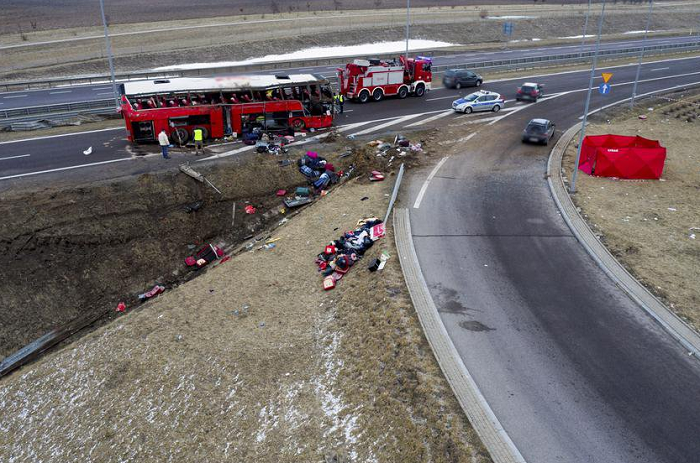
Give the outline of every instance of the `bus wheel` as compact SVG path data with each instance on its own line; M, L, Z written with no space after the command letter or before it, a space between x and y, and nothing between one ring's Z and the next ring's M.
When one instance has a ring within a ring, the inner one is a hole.
M383 92L381 89L377 88L373 91L372 97L374 101L381 101L383 97Z
M362 90L358 96L358 101L361 103L366 103L369 99L369 91L366 90Z
M172 135L175 142L180 145L185 145L189 139L189 134L186 129L182 128L178 128L173 131Z
M400 88L398 92L398 98L402 99L406 98L408 94L408 90L407 87L404 86Z
M305 122L301 119L294 119L292 122L292 128L296 130L296 131L303 130L305 127Z
M192 139L194 139L194 130L197 129L201 129L203 134L203 138L204 140L208 139L209 133L208 135L208 131L205 127L197 126L199 127L194 127L192 130Z
M425 86L422 84L420 84L416 87L415 92L415 96L418 97L422 97L425 93Z

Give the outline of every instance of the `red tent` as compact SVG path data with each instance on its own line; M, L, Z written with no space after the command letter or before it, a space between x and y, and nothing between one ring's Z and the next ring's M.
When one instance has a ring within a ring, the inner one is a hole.
M651 140L636 136L607 135L588 136L584 138L579 165L579 169L591 175L607 177L614 177L628 179L659 179L662 173L666 156L666 148L662 147L657 140Z

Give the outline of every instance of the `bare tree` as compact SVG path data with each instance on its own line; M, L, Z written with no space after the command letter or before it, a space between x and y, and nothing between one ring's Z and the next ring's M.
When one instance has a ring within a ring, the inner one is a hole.
M271 9L273 14L279 14L280 12L280 8L278 4L275 0L273 0L271 3Z
M337 11L341 9L342 9L342 0L333 0L334 9Z
M18 30L22 41L26 41L28 40L26 34L24 34L20 24L17 24Z
M30 24L32 28L32 30L37 30L37 21L30 21Z
M374 0L374 4L376 8L380 8L383 2L383 0Z

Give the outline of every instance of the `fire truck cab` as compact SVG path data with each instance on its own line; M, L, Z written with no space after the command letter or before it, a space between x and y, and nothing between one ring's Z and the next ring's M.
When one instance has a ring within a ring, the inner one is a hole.
M365 60L357 59L342 68L337 68L340 89L340 93L346 98L364 103L370 100L379 101L386 96L397 96L402 99L410 95L421 97L431 88L432 76L432 59L424 57L409 58L407 61L404 56L400 56L398 61L384 61L376 59Z

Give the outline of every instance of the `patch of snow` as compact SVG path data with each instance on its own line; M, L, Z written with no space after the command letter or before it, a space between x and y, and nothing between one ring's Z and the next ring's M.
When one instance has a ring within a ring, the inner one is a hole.
M577 36L573 36L557 37L560 39L579 39L583 38L583 35L575 35ZM594 37L596 36L592 34L588 34L587 33L586 38Z
M647 31L641 30L637 30L633 31L629 31L623 33L625 34L642 34L646 32ZM654 32L656 31L650 30L648 32Z
M533 42L543 40L540 38L534 38L530 39L519 39L511 40L508 42L512 43L523 42L533 41Z
M174 70L207 68L253 64L258 63L279 62L302 59L353 56L373 56L383 54L404 52L406 47L405 41L391 41L345 46L317 47L308 48L285 54L275 54L238 61L232 61L208 63L190 63L160 67L153 69L158 71L167 70ZM417 39L411 39L409 43L409 51L416 51L450 47L458 45L440 41Z
M487 16L487 19L495 20L512 19L535 19L538 17L536 16L525 16L509 15L506 15L502 16Z

